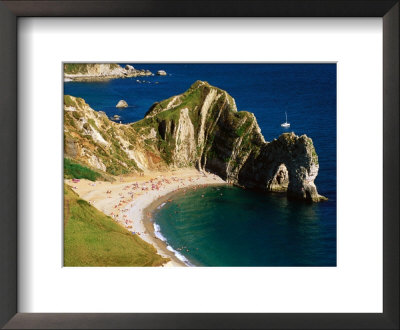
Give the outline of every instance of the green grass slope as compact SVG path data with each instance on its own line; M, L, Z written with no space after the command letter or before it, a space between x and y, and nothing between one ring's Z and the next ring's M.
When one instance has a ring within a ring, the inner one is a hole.
M69 187L65 184L64 189L64 266L159 266L169 260L158 255L156 249L136 235L134 235L122 227L117 224L109 217L99 211L82 199Z
M88 73L88 69L95 67L95 66L99 64L93 63L65 63L64 66L64 73L67 74L84 74ZM119 67L119 65L117 64L109 64L110 69L114 69Z
M87 179L91 181L95 181L100 178L102 178L101 174L87 167L74 162L67 158L64 158L64 178L70 179L74 178L79 179Z

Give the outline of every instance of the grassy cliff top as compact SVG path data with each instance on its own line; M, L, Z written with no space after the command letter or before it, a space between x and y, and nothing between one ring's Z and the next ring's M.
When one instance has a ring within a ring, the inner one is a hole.
M65 185L64 188L64 266L159 266L169 260L158 255L156 249L151 245L114 222L111 218L102 213L85 201L79 198L78 196L69 186Z
M88 73L89 69L94 68L94 67L99 64L91 63L68 63L64 64L64 74L83 74ZM110 69L115 69L119 67L119 66L120 65L111 63L112 64L109 64Z

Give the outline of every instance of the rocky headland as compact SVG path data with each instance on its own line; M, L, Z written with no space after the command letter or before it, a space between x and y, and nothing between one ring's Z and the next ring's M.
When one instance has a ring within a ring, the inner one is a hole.
M64 96L64 144L65 156L102 171L115 175L136 172L192 168L213 173L230 183L246 188L261 190L267 192L285 192L288 197L313 202L324 200L323 196L319 195L314 182L319 170L318 158L311 138L304 135L298 136L293 133L286 133L270 142L265 141L254 114L246 111L238 111L234 100L227 92L198 80L184 93L154 104L148 111L142 120L129 124L119 124L111 121L105 113L95 111L82 99L69 96Z
M109 63L103 64L69 63L64 65L64 81L102 81L111 79L124 78L136 77L141 76L149 76L154 74L148 70L142 69L137 69L130 65L126 65L125 67L121 67L119 64Z

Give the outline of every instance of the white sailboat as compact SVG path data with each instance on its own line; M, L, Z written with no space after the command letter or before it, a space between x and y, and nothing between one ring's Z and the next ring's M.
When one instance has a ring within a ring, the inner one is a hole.
M287 122L287 113L285 112L286 119L285 123L283 123L282 122L281 127L286 127L284 128L290 127L290 123Z

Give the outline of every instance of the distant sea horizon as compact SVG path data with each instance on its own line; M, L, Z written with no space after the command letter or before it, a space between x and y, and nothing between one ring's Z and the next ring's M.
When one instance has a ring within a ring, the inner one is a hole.
M336 266L336 64L214 64L128 63L138 69L147 69L155 73L159 70L166 70L167 76L154 76L119 79L97 82L64 82L64 94L83 98L93 109L104 112L110 117L120 115L122 123L134 122L141 119L153 103L184 92L197 80L203 80L228 92L235 100L239 111L244 110L254 113L265 139L271 141L287 131L300 135L305 134L312 139L319 158L319 173L315 183L320 194L330 198L327 202L310 204L289 200L282 194L268 194L246 190L235 187L209 187L200 189L178 197L155 212L153 219L170 246L184 256L191 264L199 266ZM129 108L119 109L114 106L122 99L128 102ZM285 111L291 126L287 129L280 126L285 120Z

